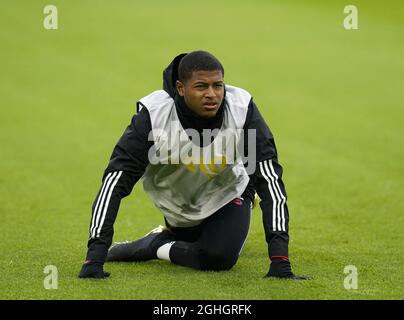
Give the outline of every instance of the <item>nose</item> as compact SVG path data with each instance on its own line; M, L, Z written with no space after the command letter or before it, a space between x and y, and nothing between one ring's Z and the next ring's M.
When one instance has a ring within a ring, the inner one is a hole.
M206 97L215 97L216 95L215 91L212 86L209 86L206 91L205 94Z

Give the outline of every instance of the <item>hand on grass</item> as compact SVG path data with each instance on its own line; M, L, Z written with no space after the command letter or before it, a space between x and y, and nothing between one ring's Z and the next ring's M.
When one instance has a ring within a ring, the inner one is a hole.
M79 278L91 278L102 279L106 278L110 276L110 273L104 271L103 268L103 263L95 262L91 262L91 261L83 264L82 268L79 275Z

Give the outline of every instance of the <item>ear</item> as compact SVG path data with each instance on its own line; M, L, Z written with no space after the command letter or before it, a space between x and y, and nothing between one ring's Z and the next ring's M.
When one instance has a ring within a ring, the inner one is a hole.
M184 96L185 95L185 91L183 83L178 80L176 80L176 87L178 92L180 96Z

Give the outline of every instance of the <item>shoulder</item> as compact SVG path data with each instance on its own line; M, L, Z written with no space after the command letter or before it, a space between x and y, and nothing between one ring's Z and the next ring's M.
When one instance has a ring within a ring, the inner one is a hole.
M237 128L242 128L246 120L250 102L252 98L250 94L245 90L241 88L229 85L225 85L226 93L225 99L226 103L226 107L225 111L234 121Z
M166 105L170 105L175 102L174 101L170 95L164 90L157 90L142 98L137 102L137 107L139 112L142 108L146 108L150 111L149 112L153 110L154 109L160 109Z
M244 106L247 108L252 98L251 94L247 91L244 89L235 86L229 85L225 85L226 91L226 100L234 104L235 103L239 105Z

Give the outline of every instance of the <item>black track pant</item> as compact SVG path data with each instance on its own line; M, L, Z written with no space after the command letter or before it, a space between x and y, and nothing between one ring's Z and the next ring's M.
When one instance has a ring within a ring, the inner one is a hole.
M167 225L175 233L176 241L171 248L170 253L170 260L176 264L202 270L229 270L236 262L246 239L250 224L251 208L251 202L248 200L235 199L204 220L200 225L188 228L175 228Z

